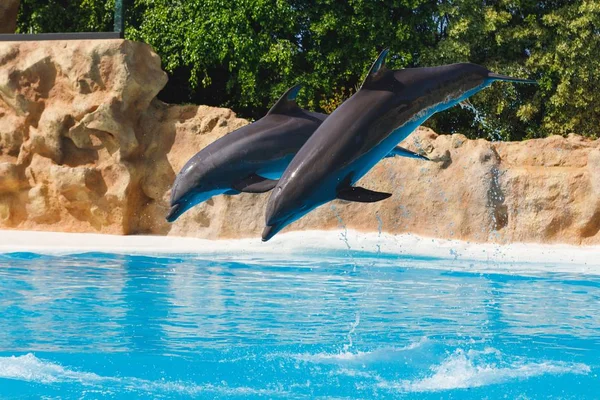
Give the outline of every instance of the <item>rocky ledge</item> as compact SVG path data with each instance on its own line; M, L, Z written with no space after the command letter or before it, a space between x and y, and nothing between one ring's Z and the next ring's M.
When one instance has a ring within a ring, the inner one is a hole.
M150 234L191 236L210 238L258 237L263 227L266 195L219 196L188 212L171 226L165 221L171 184L183 164L202 147L248 122L227 109L190 105L166 105L155 98L167 81L158 56L145 44L122 40L0 43L0 228L122 234ZM381 161L360 183L365 187L394 193L391 199L372 204L336 202L323 206L291 226L288 230L352 228L365 231L381 231L483 242L526 242L584 244L600 244L600 140L592 141L576 135L510 143L469 140L462 135L438 135L427 129L420 129L403 144L408 148L424 151L433 162L397 158Z

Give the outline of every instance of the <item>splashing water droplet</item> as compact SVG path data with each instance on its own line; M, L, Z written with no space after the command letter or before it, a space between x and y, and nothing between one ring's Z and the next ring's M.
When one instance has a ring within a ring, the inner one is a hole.
M378 212L376 213L376 217L378 224L378 239L382 238L381 237L382 232L383 222ZM377 255L380 255L381 251L381 244L378 243L377 246Z
M343 350L346 354L353 345L352 335L355 333L356 329L360 323L360 313L356 311L355 316L355 320L350 326L350 330L348 333L347 337L348 343L347 343L343 345Z
M340 238L345 244L347 248L349 257L353 266L353 272L356 272L357 265L353 255L351 251L350 253L351 247L348 238L348 232L347 227L338 211L336 207L332 203L331 209L334 213L338 221L338 226L343 230L340 234Z
M467 99L459 103L460 107L464 109L468 110L472 112L474 116L474 121L472 125L473 126L477 123L481 124L488 135L488 140L493 141L502 141L503 139L501 134L500 129L494 128L488 123L484 114L480 111Z

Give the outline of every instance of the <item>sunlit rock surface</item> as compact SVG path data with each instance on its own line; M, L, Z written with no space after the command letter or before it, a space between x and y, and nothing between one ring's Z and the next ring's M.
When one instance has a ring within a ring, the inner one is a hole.
M227 109L191 105L181 106L168 105L154 99L167 80L157 55L145 44L119 40L95 41L0 43L0 228L124 234L163 234L212 238L258 237L264 226L264 209L268 195L219 196L193 209L173 224L165 222L171 185L176 174L193 154L223 135L248 123ZM394 193L390 199L374 204L335 202L321 207L287 229L324 229L349 228L474 241L600 244L600 141L587 140L575 135L512 143L494 143L483 140L469 140L461 135L439 135L422 128L407 140L403 146L426 153L433 162L399 158L383 160L359 183L367 188Z

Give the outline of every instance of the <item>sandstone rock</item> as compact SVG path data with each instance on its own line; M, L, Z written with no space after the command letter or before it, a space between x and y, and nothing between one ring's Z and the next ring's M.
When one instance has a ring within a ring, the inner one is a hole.
M0 33L14 33L16 26L18 10L19 10L20 0L3 0L0 4Z
M129 233L132 225L132 210L143 207L143 199L135 195L141 175L136 164L145 150L137 138L145 135L141 128L141 122L151 103L166 82L166 74L160 69L160 60L148 45L122 40L99 41L0 42L0 163L9 163L12 172L0 178L0 192L10 192L0 198L2 214L0 226L27 229L55 229L80 232L95 231L110 233ZM14 185L15 168L19 171L21 184ZM126 160L137 157L131 164Z
M327 229L348 228L373 231L381 230L393 233L411 233L432 237L457 239L470 241L507 243L517 241L551 243L600 244L600 207L598 191L600 183L600 141L587 140L580 137L566 138L555 137L516 143L493 143L483 140L468 140L462 135L438 135L426 128L421 128L403 144L411 150L424 150L433 161L426 162L398 157L381 161L360 183L363 187L393 193L392 198L382 202L370 204L349 203L336 201L318 208L287 229ZM169 234L215 238L231 238L243 236L259 236L264 226L264 209L268 195L242 195L230 197L220 196L191 210L172 225ZM185 154L175 171L187 159ZM175 145L169 154L178 152Z
M0 43L0 228L127 234L143 233L218 238L259 237L264 225L264 211L268 194L247 194L216 197L192 209L173 224L165 222L172 181L188 159L212 141L248 123L228 109L189 105L167 105L154 98L167 80L157 57L147 45L119 40L83 42ZM600 244L600 140L592 141L576 135L507 143L470 140L461 134L441 135L423 127L408 138L403 145L426 153L432 162L401 158L382 160L359 184L367 188L394 193L390 199L372 205L336 201L322 206L287 229L355 229L477 241Z
M8 162L0 163L0 193L13 193L18 191L25 183L21 173L20 168L16 165Z

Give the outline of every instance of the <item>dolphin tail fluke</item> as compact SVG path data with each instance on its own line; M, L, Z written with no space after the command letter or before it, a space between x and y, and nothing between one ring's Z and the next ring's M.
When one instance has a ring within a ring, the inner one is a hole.
M287 90L271 108L268 112L267 115L276 113L280 114L288 112L293 109L298 107L296 102L296 98L298 93L302 86L302 84L297 84Z
M385 71L385 59L389 51L388 47L381 52L376 60L372 65L366 77L361 86L361 88L370 83L376 81L378 77L383 75L379 73Z
M265 178L256 174L253 174L249 176L232 185L233 189L240 192L251 193L264 193L269 191L273 189L276 185L278 181Z
M348 187L338 191L337 196L338 199L354 202L358 202L367 203L377 202L389 198L392 194L390 193L378 192L367 189L360 187Z
M400 146L397 146L389 153L384 158L388 158L396 156L411 158L424 160L428 161L432 161L429 158L421 154L411 151Z
M517 78L490 72L487 76L493 80L495 80L518 83L531 84L537 84L537 82L538 81L519 78Z

